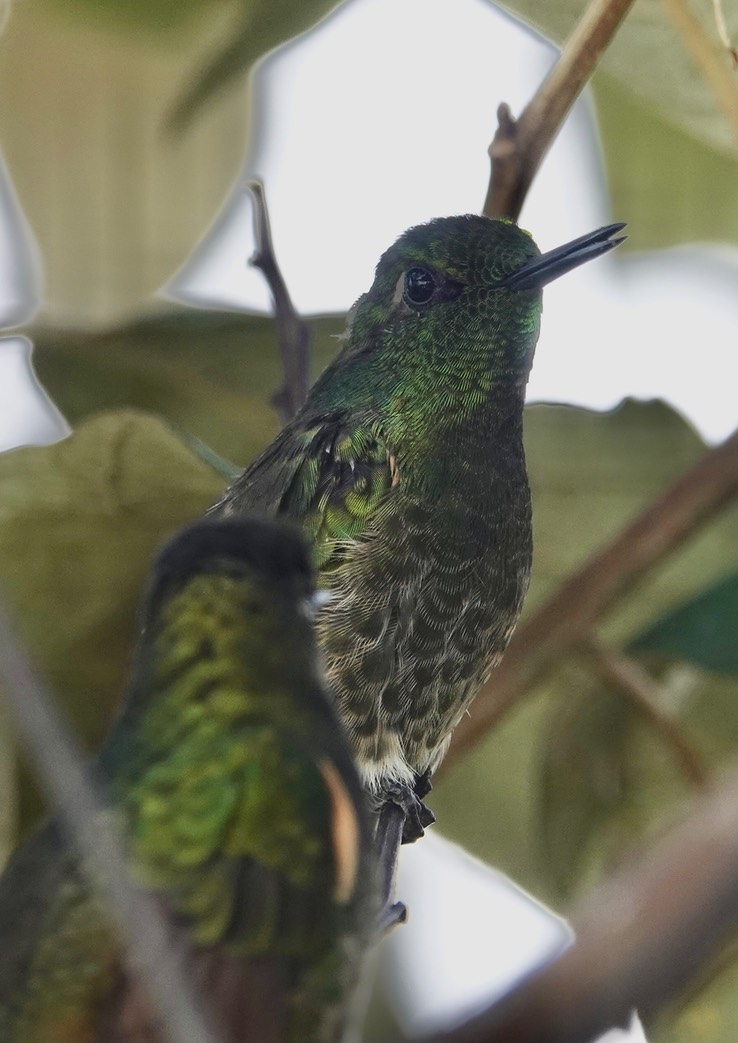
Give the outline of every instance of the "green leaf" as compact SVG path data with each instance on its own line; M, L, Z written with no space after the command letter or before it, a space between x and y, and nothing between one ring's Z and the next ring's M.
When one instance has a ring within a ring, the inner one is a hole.
M98 746L125 685L137 628L136 615L153 550L168 535L203 512L223 490L223 479L196 458L164 423L139 413L123 411L102 415L82 425L71 437L53 446L18 450L0 455L0 587L33 660L89 748ZM20 816L24 828L36 807L36 798L23 789Z
M717 148L711 148L673 120L662 118L642 96L636 96L623 85L604 77L595 79L598 125L607 162L607 178L611 213L626 216L638 249L654 249L692 242L738 242L738 173L735 156ZM664 171L668 171L669 191L664 191Z
M221 97L185 136L173 143L163 132L164 118L176 93L226 29L228 4L201 4L200 18L186 2L181 25L163 30L144 15L145 3L135 5L140 15L132 28L118 19L79 17L83 2L15 3L0 42L0 95L9 101L0 107L0 142L21 206L38 242L44 271L46 316L65 324L111 324L141 309L182 264L212 221L242 164L248 125L246 85ZM100 10L132 7L126 3L100 5Z
M185 129L206 103L227 87L242 79L258 58L272 50L280 44L311 29L339 4L339 0L301 0L300 4L292 0L241 0L239 15L227 35L202 68L198 70L192 82L177 98L167 120L169 126L178 131Z
M737 158L738 150L734 127L738 114L738 89L730 56L720 42L712 4L681 5L687 11L683 18L675 17L674 10L678 5L641 3L633 5L601 59L600 68L612 79L669 123L681 129L710 149ZM503 0L501 5L559 44L566 40L587 8L585 0ZM738 8L725 4L724 9L729 34L738 39ZM715 98L722 91L723 110ZM695 56L698 51L703 65L699 67Z
M738 571L712 586L673 612L666 615L646 631L635 638L630 647L635 651L656 651L677 659L686 660L709 670L738 674Z
M278 432L279 423L269 401L281 382L279 355L272 319L236 313L174 309L100 334L39 328L30 332L35 344L34 364L41 381L72 425L102 409L134 407L158 414L226 459L242 467ZM343 328L342 318L312 319L314 373L319 372L336 352L333 336Z

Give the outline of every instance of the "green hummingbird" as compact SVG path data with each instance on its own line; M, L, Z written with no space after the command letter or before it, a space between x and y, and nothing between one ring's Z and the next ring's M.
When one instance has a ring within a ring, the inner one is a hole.
M202 520L173 538L154 565L131 683L121 712L96 764L95 775L110 811L122 828L133 880L155 898L187 950L187 968L212 1009L207 1011L228 1043L254 1038L263 1043L326 1043L340 1038L376 912L372 839L365 794L319 668L312 623L317 594L302 537L286 525L256 519ZM116 931L83 863L57 821L51 819L15 853L0 882L0 1040L7 1043L161 1043L166 1039L142 984L127 968Z
M268 447L233 483L211 511L228 516L246 512L285 516L299 523L310 541L320 583L331 595L315 621L327 672L366 787L377 802L413 791L422 797L462 715L504 651L520 613L531 567L531 508L522 437L525 389L539 332L543 285L619 244L621 224L613 224L542 255L529 234L510 222L469 215L437 219L406 231L380 258L372 287L350 310L340 352L314 385L303 407ZM420 835L431 813L411 799L405 839Z

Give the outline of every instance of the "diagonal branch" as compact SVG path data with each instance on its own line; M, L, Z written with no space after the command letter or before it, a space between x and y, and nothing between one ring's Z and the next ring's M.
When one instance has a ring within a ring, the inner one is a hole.
M549 666L586 637L592 626L628 590L637 584L649 569L668 555L738 494L738 435L737 431L721 445L709 450L683 475L594 556L564 582L552 597L537 610L518 628L502 660L473 703L470 716L464 717L458 726L441 770L446 770L463 752L480 741L525 694Z
M518 120L514 119L508 105L504 103L498 108L498 128L489 150L492 166L490 182L482 213L490 217L506 217L517 220L533 178L571 108L594 71L603 52L607 47L634 0L592 0L563 48L559 59Z
M0 683L12 714L36 763L38 774L87 864L92 866L103 885L105 898L125 944L126 957L137 979L143 982L162 1019L169 1043L218 1043L218 1038L205 1022L184 965L183 957L155 902L132 885L126 868L127 862L120 839L82 766L83 758L55 712L50 694L43 688L13 631L4 610L0 605Z
M254 204L254 224L256 244L256 252L250 260L251 265L261 270L270 289L274 304L276 328L282 363L283 385L273 396L272 403L277 410L283 424L288 422L307 398L309 375L310 327L294 308L283 276L276 261L263 185L261 181L254 179L246 183Z
M615 687L655 729L673 754L686 780L695 788L704 788L710 779L710 774L702 759L683 734L677 724L659 705L657 687L654 681L638 662L623 653L611 648L591 634L578 645L578 649L593 663L601 677Z

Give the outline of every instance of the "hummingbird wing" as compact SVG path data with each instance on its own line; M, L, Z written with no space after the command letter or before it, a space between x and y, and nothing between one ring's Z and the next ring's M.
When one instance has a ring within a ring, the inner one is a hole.
M313 541L315 566L321 571L330 571L341 559L345 546L370 531L373 514L399 481L397 464L378 427L342 413L335 413L308 421L299 426L289 425L253 464L234 483L214 510L243 513L258 511L287 515L301 525L305 535Z
M334 763L325 757L317 762L297 743L286 742L272 724L232 730L225 740L206 729L184 743L165 771L161 764L144 777L137 789L132 842L136 878L143 886L160 894L165 907L184 923L191 942L197 947L225 946L228 951L242 956L293 955L300 958L325 939L331 907L351 898L358 871L360 834L355 802ZM169 772L186 772L176 781L176 786Z

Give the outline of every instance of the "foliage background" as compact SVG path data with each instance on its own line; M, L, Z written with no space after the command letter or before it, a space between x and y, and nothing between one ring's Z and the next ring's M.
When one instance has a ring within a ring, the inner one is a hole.
M250 95L246 72L261 55L331 13L334 3L252 0L159 0L121 5L111 0L38 0L13 6L0 46L0 138L5 162L42 259L41 309L30 327L36 372L75 432L59 445L18 449L0 456L0 580L35 659L91 749L99 742L119 696L136 630L135 611L152 549L166 535L213 502L225 480L205 448L237 464L247 462L278 430L268 399L280 381L272 323L258 316L164 306L153 294L191 254L241 169L248 138ZM582 656L571 655L512 714L436 787L435 808L444 833L557 905L613 868L629 847L663 828L694 791L666 737L624 693L612 689ZM710 239L733 245L738 241L738 89L708 5L641 0L629 15L593 84L613 213L626 215L642 249ZM692 429L664 403L628 403L609 416L557 405L529 408L525 434L535 505L536 572L525 612L533 612L569 573L698 457L705 447ZM639 660L653 680L660 710L679 730L707 777L736 752L737 513L733 506L651 574L608 617L599 635ZM728 960L704 989L652 1030L654 1040L732 1040L738 1025L733 966ZM505 6L559 43L583 12L580 0L523 1ZM30 779L6 770L3 777L6 834L25 833L39 812ZM342 316L313 319L316 374L331 355ZM728 30L738 32L738 8L727 8ZM491 110L499 99L473 99Z

